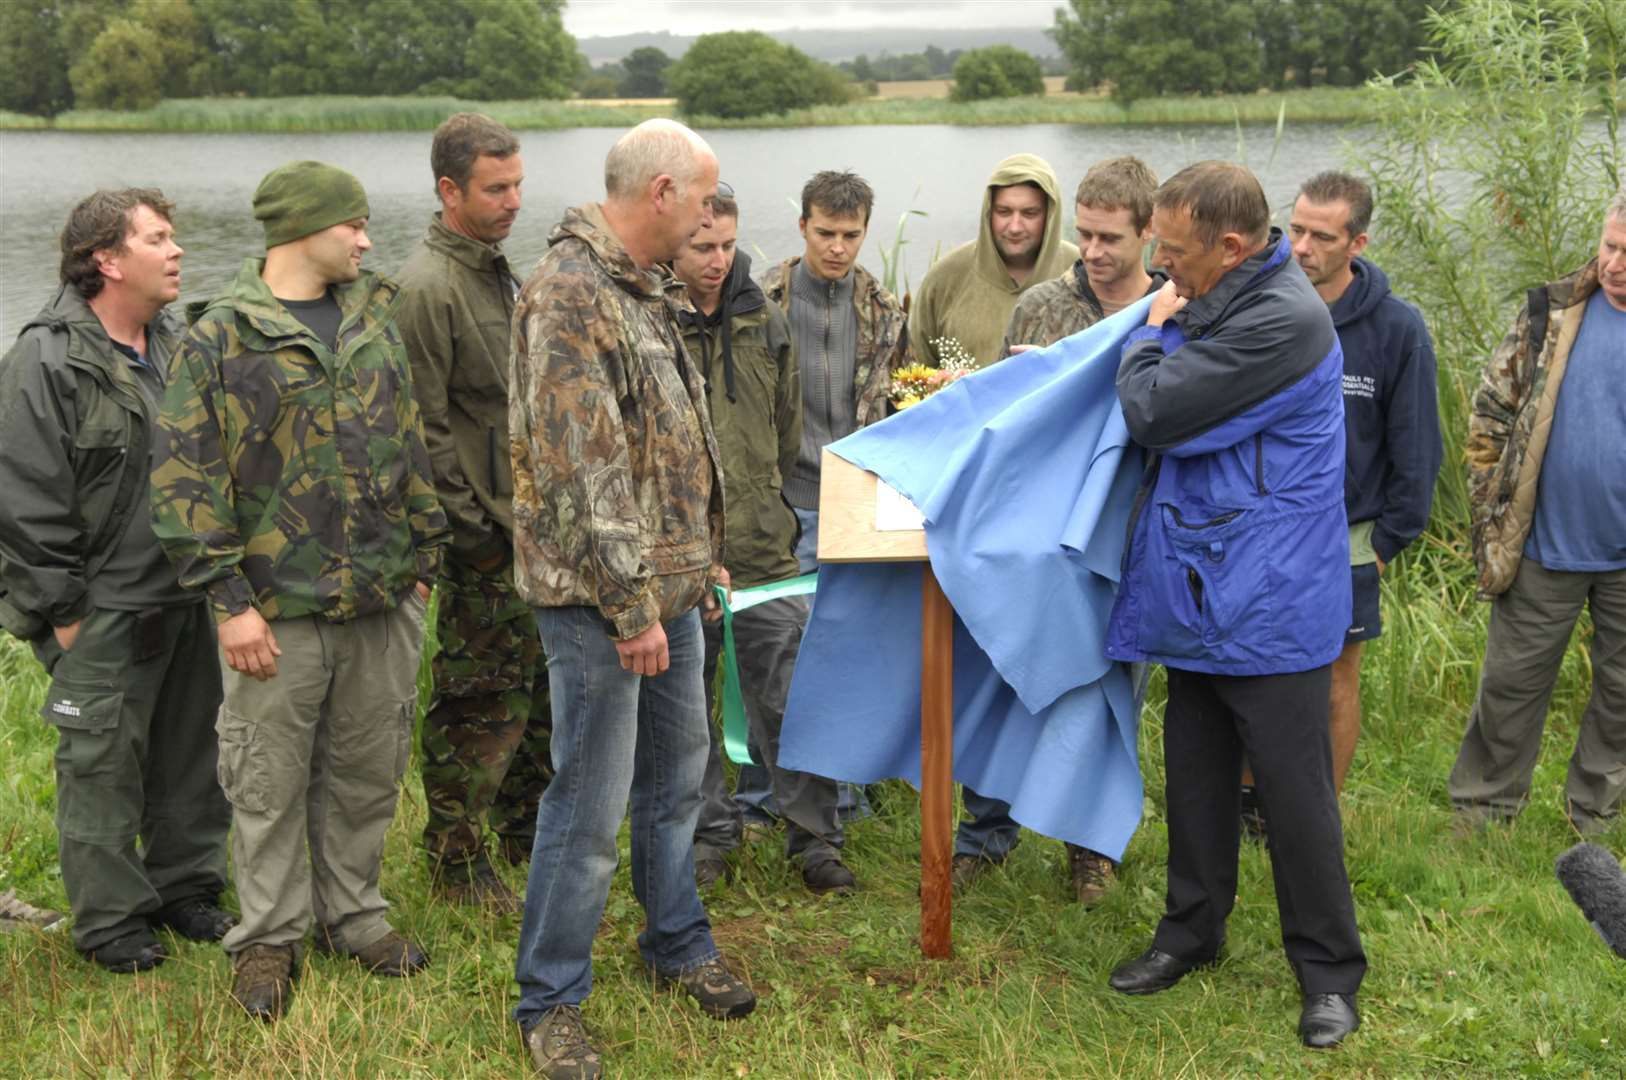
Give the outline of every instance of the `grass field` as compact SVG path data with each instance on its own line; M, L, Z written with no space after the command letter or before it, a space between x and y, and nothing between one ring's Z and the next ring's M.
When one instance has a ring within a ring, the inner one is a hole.
M660 102L616 103L557 101L477 102L435 97L312 97L173 99L146 110L122 112L91 110L68 111L51 120L0 111L0 129L45 127L77 131L254 132L433 130L443 118L466 108L484 112L518 130L629 126L649 117L678 115L673 104ZM950 124L973 125L1047 123L1108 124L1274 122L1283 110L1288 121L1356 121L1370 118L1371 104L1362 88L1315 88L1281 93L1145 99L1125 108L1104 97L1066 93L955 104L943 96L880 96L837 106L821 106L739 121L699 116L684 118L698 128L802 127L806 126Z
M1444 785L1477 676L1486 613L1434 567L1453 565L1437 550L1386 576L1386 633L1368 650L1365 734L1344 799L1348 857L1371 970L1362 997L1365 1026L1339 1050L1317 1055L1300 1048L1294 1034L1299 994L1282 955L1267 858L1258 846L1246 845L1225 963L1153 998L1126 999L1104 986L1111 966L1144 946L1161 910L1165 848L1157 678L1141 729L1147 817L1127 854L1121 887L1088 913L1066 900L1059 843L1029 835L1003 871L986 876L955 903L955 958L928 963L915 946L918 824L912 789L885 784L878 816L850 827L848 852L863 891L847 899L811 899L772 843L746 847L735 879L706 898L720 945L762 998L753 1018L723 1026L645 982L634 942L641 921L622 859L596 949L596 985L585 1012L614 1077L1503 1077L1620 1077L1626 1070L1626 969L1591 932L1552 875L1553 858L1576 839L1559 810L1563 772L1588 684L1584 640L1565 660L1531 806L1515 824L1469 840L1452 837ZM0 1077L160 1077L523 1077L530 1069L509 1019L517 921L430 906L425 868L414 846L424 809L413 769L387 844L383 883L397 926L421 939L434 957L429 971L403 983L368 978L350 961L308 957L291 1014L273 1028L248 1022L230 1001L228 963L219 948L180 942L166 965L142 976L110 976L80 960L65 934L0 934ZM0 886L42 905L66 904L54 861L52 731L37 718L45 680L31 657L8 637L0 647ZM1604 839L1620 852L1626 829Z

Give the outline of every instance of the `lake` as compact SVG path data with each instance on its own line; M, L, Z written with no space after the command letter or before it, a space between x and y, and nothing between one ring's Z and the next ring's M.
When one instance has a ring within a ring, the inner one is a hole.
M403 263L438 204L427 162L431 133L215 134L145 134L6 131L0 134L0 348L6 347L55 290L58 233L76 200L98 187L158 186L177 204L178 237L184 248L183 300L210 297L232 279L245 256L263 254L263 233L251 213L252 193L265 172L292 159L315 158L352 170L365 184L372 208L370 268L390 274ZM999 159L1016 152L1038 153L1056 169L1069 205L1065 227L1071 236L1071 194L1087 167L1103 158L1134 152L1164 178L1192 160L1238 157L1238 132L1226 126L1158 127L1036 125L1011 127L879 126L715 131L704 133L720 157L723 178L735 187L741 207L740 240L758 268L803 250L796 226L800 187L811 174L823 168L852 168L870 181L878 196L861 263L880 275L880 248L891 245L901 215L912 209L926 213L907 220L906 280L917 285L935 254L974 237L983 186ZM518 273L529 272L565 207L602 197L602 159L621 129L520 132L526 168L525 207L505 248ZM1242 158L1257 171L1279 219L1284 217L1299 183L1316 171L1341 164L1346 141L1358 141L1365 128L1324 124L1290 124L1273 156L1274 128L1268 125L1242 127Z

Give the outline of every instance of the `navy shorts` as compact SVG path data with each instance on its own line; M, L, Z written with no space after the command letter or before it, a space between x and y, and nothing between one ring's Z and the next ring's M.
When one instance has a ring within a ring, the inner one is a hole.
M1346 633L1346 643L1370 640L1380 636L1382 628L1379 598L1379 585L1380 575L1376 563L1352 566L1352 622Z

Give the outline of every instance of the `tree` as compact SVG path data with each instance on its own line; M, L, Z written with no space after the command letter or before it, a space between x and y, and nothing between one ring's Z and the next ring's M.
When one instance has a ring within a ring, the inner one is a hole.
M739 118L782 112L815 104L838 103L851 99L853 88L847 76L758 31L736 31L701 35L682 58L667 69L667 83L684 114Z
M621 86L621 96L631 98L652 98L665 96L667 92L665 73L673 62L667 54L658 48L650 46L635 48L623 59L622 64L625 74Z
M129 110L149 109L160 100L164 58L163 46L156 34L131 20L122 18L111 21L81 57L71 65L69 75L77 107Z
M38 115L50 116L70 108L72 103L72 89L67 75L68 61L60 46L60 12L55 4L39 2L0 5L0 109Z
M1110 81L1115 99L1126 104L1138 98L1170 93L1250 92L1261 85L1262 50L1255 31L1260 10L1273 11L1273 5L1237 4L1227 0L1069 0L1071 8L1058 9L1050 34L1073 65L1070 88L1085 89Z
M953 66L954 83L950 95L953 101L971 101L1025 95L1042 95L1045 91L1039 62L1029 54L1008 45L995 45L967 51L960 56Z

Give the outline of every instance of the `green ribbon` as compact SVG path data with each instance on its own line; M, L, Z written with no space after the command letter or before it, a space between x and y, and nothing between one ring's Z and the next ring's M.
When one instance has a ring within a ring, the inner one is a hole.
M724 745L728 757L737 764L756 764L750 754L748 743L748 728L734 643L733 616L737 612L781 598L811 594L816 591L817 573L810 573L799 577L735 591L731 600L722 586L714 586L723 611L723 635L721 656L724 678L722 702Z

